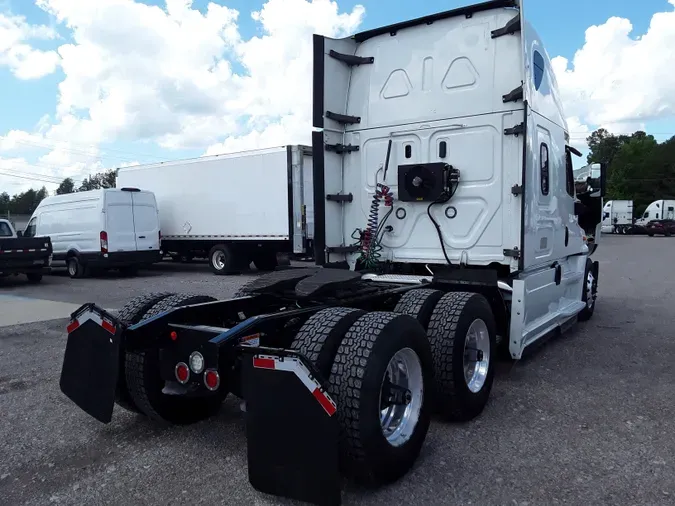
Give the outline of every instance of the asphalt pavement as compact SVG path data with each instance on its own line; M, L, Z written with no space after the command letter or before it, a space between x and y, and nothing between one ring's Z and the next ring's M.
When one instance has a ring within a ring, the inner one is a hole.
M346 483L342 504L545 505L675 505L675 343L672 330L675 323L672 259L675 238L603 236L597 256L600 261L600 293L594 318L542 347L536 354L515 364L500 363L491 399L483 415L468 424L451 424L434 421L420 457L413 470L396 484L376 491L364 491ZM65 318L0 327L0 505L70 504L74 505L295 504L259 493L248 484L243 420L236 399L228 400L216 418L188 427L161 428L141 417L116 408L112 422L106 426L85 415L60 392L58 381L65 342ZM132 296L149 291L197 292L227 298L251 276L216 277L203 265L166 264L131 279L111 274L104 278L72 280L63 275L47 276L41 285L28 285L22 280L0 280L0 296L73 304L91 301L116 310ZM0 313L7 307L0 299Z

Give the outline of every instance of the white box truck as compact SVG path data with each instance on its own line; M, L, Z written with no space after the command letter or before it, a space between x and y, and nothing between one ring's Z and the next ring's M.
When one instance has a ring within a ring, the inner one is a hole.
M313 234L312 171L312 152L310 147L299 145L282 146L199 158L125 167L118 169L116 186L141 188L154 192L158 202L162 234L162 251L176 259L208 258L212 271L217 274L229 274L244 271L252 261L259 270L274 270L277 266L277 253L304 254L310 252Z
M633 200L611 200L605 203L603 210L602 232L607 233L626 234L631 233L633 226Z
M117 269L128 275L135 275L139 267L150 265L160 260L160 235L158 211L155 197L151 192L130 188L123 189L102 189L50 196L42 200L34 212L23 234L24 237L51 237L53 249L53 266L65 265L72 279L85 276L94 270Z

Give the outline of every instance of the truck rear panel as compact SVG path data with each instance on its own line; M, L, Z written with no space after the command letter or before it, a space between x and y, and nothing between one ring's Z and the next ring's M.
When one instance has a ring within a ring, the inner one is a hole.
M386 223L394 228L382 240L385 255L390 260L402 262L445 263L436 231L427 214L429 202L396 202L401 193L397 180L397 165L445 162L460 170L460 187L448 203L434 206L430 212L441 227L450 258L484 265L494 262L512 263L503 251L521 245L521 201L511 188L522 183L524 135L506 133L524 121L524 102L516 97L523 80L522 42L519 29L502 35L505 29L519 25L518 10L508 8L516 3L503 1L481 4L419 20L338 40L315 36L315 86L314 125L324 130L315 149L315 164L323 161L324 185L314 193L353 194L352 202L325 202L324 220L326 248L352 244L352 233L367 224L377 182L394 189L396 215ZM389 138L393 143L386 179L383 169ZM357 150L338 154L334 145L353 145ZM327 254L328 262L345 260L343 253ZM516 89L512 100L507 96Z

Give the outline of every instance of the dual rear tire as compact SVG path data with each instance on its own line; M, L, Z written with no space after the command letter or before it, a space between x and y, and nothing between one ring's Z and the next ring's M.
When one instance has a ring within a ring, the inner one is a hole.
M160 358L158 348L142 351L126 351L121 358L116 398L116 403L126 410L142 414L157 422L180 425L194 423L217 414L227 393L223 384L215 394L201 397L186 397L167 394L163 392L165 384L159 373L160 369ZM142 321L177 307L214 301L214 297L192 294L152 293L135 298L122 308L117 315L118 319L128 326Z
M402 297L393 312L366 312L358 309L337 307L323 310L310 317L298 333L291 347L311 361L327 382L329 393L337 404L341 433L340 444L341 466L344 472L359 482L368 485L380 485L395 481L407 473L417 459L429 428L431 413L439 413L447 420L466 421L478 416L486 406L494 378L493 358L496 350L496 327L489 301L482 295L464 292L445 293L437 290L412 290Z

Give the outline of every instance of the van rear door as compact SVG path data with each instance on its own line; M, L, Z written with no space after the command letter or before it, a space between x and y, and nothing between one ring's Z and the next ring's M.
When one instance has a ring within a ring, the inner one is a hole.
M121 252L131 252L137 250L134 226L134 219L132 197L130 192L112 190L105 192L105 201L104 205L105 219L105 231L107 235L108 247L108 252L112 253Z
M139 251L159 250L160 246L159 233L159 219L156 201L154 194L146 191L140 192L131 192L131 196L133 205L133 212L136 246Z

